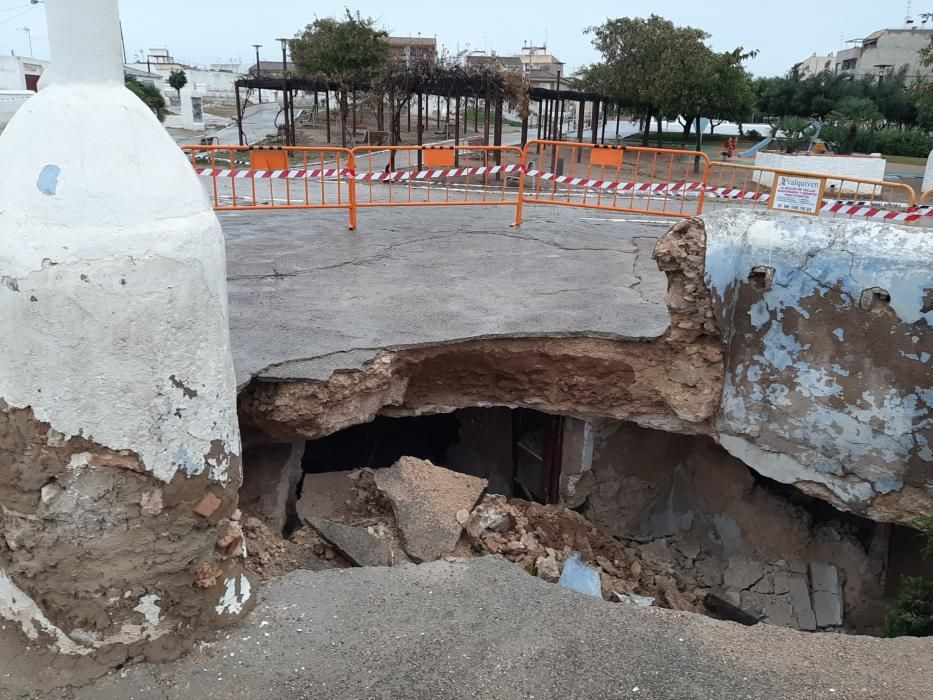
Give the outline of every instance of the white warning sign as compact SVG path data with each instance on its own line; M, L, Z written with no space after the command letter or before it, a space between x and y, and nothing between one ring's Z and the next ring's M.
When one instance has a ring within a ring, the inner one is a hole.
M776 181L770 204L771 209L814 215L818 215L821 207L826 178L822 177L806 177L794 175L777 174Z

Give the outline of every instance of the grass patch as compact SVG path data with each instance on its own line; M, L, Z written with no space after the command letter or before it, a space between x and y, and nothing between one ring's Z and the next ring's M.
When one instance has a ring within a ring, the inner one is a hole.
M927 159L919 157L899 156L883 155L883 156L889 163L907 165L925 166Z

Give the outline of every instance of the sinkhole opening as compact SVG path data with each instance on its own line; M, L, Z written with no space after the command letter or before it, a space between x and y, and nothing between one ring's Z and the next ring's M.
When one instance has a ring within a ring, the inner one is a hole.
M307 441L302 460L302 471L306 474L317 474L363 468L378 469L389 467L405 456L427 460L451 470L488 480L486 492L509 497L516 496L540 503L557 503L561 468L561 441L565 418L529 409L498 407L460 409L451 413L400 417L377 416L372 422L354 426L320 439Z
M747 624L766 623L810 631L831 630L881 635L899 583L906 576L933 574L920 552L923 542L912 529L867 520L756 473L706 435L672 433L619 420L587 420L526 409L491 406L412 416L383 415L319 439L277 443L253 435L245 452L241 501L250 538L250 521L262 516L276 534L285 533L284 555L265 552L261 541L250 557L293 556L293 568L418 563L437 558L500 554L538 577L557 583L576 554L594 582L596 594L610 601L694 611ZM307 551L295 554L294 542L305 542Z

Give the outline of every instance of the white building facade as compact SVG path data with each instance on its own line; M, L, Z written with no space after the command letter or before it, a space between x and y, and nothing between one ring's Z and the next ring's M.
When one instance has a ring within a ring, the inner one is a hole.
M0 90L21 91L26 90L34 92L38 91L38 81L50 63L44 60L14 56L0 56Z
M857 78L868 75L882 75L890 70L897 70L906 65L908 78L914 79L919 78L928 79L933 77L933 68L922 64L922 50L929 48L933 37L933 30L921 26L899 29L886 29L875 31L849 48L836 53L834 73Z

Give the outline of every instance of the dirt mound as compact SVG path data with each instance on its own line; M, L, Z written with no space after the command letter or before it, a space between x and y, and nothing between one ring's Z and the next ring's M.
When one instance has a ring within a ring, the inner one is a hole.
M244 533L246 540L246 568L265 580L280 578L291 571L299 569L322 570L350 566L329 544L322 539L311 528L298 528L290 538L283 537L268 521L254 514L245 513L242 520Z
M531 573L552 581L573 552L579 552L582 559L599 573L604 599L614 601L632 594L654 598L655 605L678 610L699 611L700 606L689 585L668 565L642 556L640 551L602 533L589 521L577 513L558 505L543 505L518 499L509 500L501 496L486 496L472 512L464 528L475 551L501 554Z

